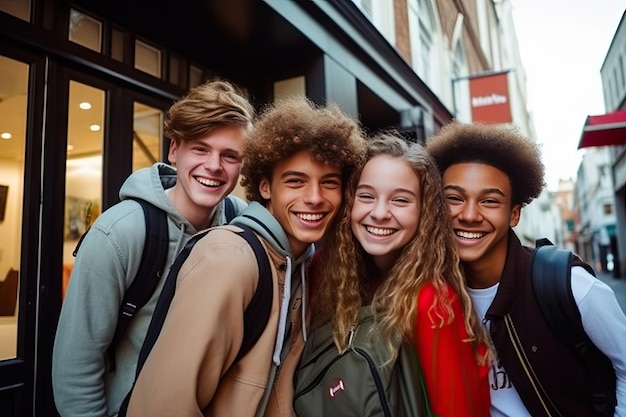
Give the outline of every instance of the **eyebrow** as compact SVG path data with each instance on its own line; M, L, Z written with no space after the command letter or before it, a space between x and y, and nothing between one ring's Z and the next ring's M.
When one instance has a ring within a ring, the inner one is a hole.
M289 176L293 176L305 178L311 177L307 174L299 171L295 171L291 170L293 171L287 171L282 174L281 173L281 178L284 178ZM341 179L342 177L340 173L328 173L324 175L323 174L322 179L335 178Z
M481 194L490 194L495 193L501 195L502 197L506 197L505 193L503 193L500 189L496 188L486 188L482 190L481 189ZM462 193L466 191L463 187L456 185L446 185L445 187L444 185L444 190L453 190Z
M400 187L393 189L393 193L401 192L409 194L416 196L417 194L412 190ZM356 190L358 191L359 189L363 189L374 190L377 188L368 184L358 184Z

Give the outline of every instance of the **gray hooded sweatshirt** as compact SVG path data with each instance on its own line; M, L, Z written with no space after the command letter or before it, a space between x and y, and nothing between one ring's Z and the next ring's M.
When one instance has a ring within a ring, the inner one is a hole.
M107 348L111 341L116 327L118 313L124 294L138 271L145 239L145 225L142 208L132 197L143 198L168 214L169 247L164 275L165 278L176 255L192 235L198 232L183 216L170 201L163 186L166 178L175 178L176 171L167 164L157 163L151 167L139 170L131 174L120 189L121 202L113 206L100 215L84 238L74 264L60 316L54 344L52 371L54 398L59 413L64 417L105 417L117 415L120 405L133 383L138 355L149 325L164 279L146 305L137 312L126 333L120 340L116 352L116 369L111 373L105 360ZM211 226L226 223L222 202ZM236 213L240 213L246 206L246 202L230 195Z

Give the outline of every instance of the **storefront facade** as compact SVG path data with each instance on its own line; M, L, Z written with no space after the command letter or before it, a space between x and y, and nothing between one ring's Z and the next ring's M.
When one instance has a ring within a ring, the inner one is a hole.
M305 94L319 104L334 100L370 132L389 127L399 128L412 138L422 139L453 118L450 112L362 14L355 3L342 0L310 1L260 0L168 2L79 0L64 2L49 0L0 2L0 136L0 274L7 276L0 287L0 304L6 311L0 318L0 416L55 416L50 379L52 343L77 239L94 217L118 201L118 189L131 171L165 159L168 141L162 134L163 112L190 87L215 76L229 79L248 90L257 108L286 94Z

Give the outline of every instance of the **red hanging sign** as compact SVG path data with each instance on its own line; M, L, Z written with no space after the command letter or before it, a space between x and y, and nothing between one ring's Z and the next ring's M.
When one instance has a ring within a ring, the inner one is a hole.
M512 122L508 84L508 71L489 75L483 75L469 79L470 103L472 117L472 121L492 124L507 123Z

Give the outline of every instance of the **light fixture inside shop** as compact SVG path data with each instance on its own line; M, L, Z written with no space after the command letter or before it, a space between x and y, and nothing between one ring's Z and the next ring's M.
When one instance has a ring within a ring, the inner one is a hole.
M0 138L7 140L11 139L12 138L12 134L8 132L4 132L0 134Z
M91 109L92 106L91 105L89 102L81 102L79 105L80 108L86 110Z
M73 150L74 148L74 146L70 144L67 145L67 150L68 152Z
M90 126L90 130L94 132L95 132L99 131L101 127L99 127L101 126L97 124L93 124Z

